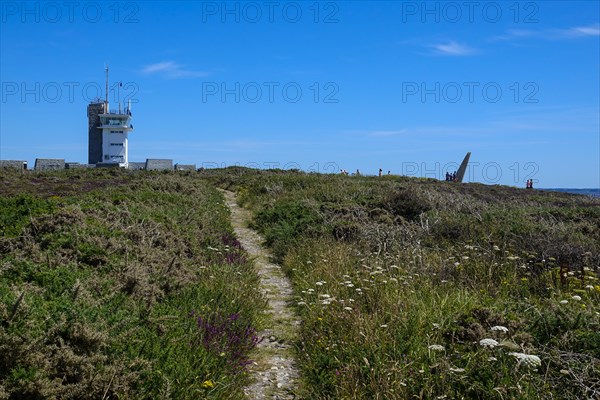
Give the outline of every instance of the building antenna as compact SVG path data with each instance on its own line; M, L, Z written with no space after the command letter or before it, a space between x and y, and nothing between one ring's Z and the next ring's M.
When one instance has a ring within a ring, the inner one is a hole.
M108 113L109 111L108 109L109 105L108 107L109 87L109 69L108 64L105 64L106 80L106 84L105 103L105 113Z

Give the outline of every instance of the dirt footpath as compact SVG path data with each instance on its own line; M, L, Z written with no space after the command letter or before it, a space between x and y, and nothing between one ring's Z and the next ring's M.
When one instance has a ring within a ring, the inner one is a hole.
M300 322L293 310L289 305L293 298L293 294L290 282L281 270L280 266L270 262L271 255L267 249L262 246L263 238L255 231L247 227L251 217L249 212L237 205L235 194L228 191L224 191L226 203L231 211L232 223L238 239L246 250L254 259L256 269L260 277L260 288L268 301L266 313L268 328L258 333L265 339L257 346L256 353L252 356L255 362L249 370L255 381L244 391L249 399L297 399L297 382L299 375L291 346L296 336L298 327Z

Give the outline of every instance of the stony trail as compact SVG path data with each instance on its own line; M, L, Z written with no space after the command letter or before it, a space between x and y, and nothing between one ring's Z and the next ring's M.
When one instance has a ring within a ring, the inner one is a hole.
M299 373L293 355L292 343L296 337L300 322L289 303L294 299L291 284L278 265L270 262L271 254L262 246L263 238L255 231L247 227L251 217L249 212L237 205L235 194L229 191L223 191L228 206L231 211L232 224L238 239L249 254L254 258L256 270L260 277L260 290L264 293L267 300L267 328L258 334L265 339L258 345L254 356L255 362L250 369L254 382L244 390L249 399L276 399L285 400L297 398L297 384Z

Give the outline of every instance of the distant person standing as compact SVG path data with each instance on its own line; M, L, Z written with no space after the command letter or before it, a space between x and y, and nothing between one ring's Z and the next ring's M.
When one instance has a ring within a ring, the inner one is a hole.
M380 167L378 175L380 178L382 175L382 171L383 171Z
M361 175L359 169L357 169L356 172L356 176L360 176Z

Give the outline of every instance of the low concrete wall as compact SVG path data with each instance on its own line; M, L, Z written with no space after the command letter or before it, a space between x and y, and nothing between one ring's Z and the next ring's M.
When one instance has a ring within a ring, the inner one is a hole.
M146 163L144 162L129 162L128 165L127 169L130 170L144 170L146 165Z
M66 165L66 169L80 169L95 168L95 164L82 164L75 162L67 162Z
M21 170L22 171L27 169L27 161L21 160L0 160L0 169L4 168L11 169Z
M196 169L196 165L194 164L175 164L175 170L180 171L195 171Z
M35 170L39 171L60 170L65 170L65 159L47 159L37 158L35 162Z
M148 159L146 160L145 169L148 170L173 170L173 161L170 159Z

